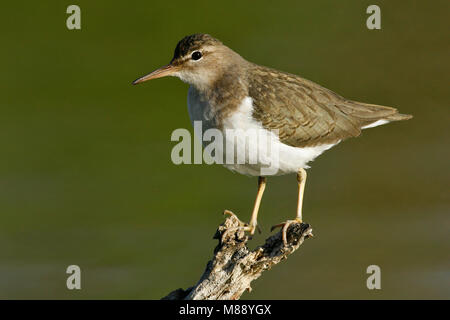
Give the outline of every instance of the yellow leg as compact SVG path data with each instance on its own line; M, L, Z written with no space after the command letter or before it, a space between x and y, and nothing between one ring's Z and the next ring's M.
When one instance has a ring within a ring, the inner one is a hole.
M307 175L306 171L302 168L301 168L297 174L298 190L297 214L296 219L300 222L302 222L302 210L303 198L305 187Z
M303 198L307 175L305 170L302 167L297 174L298 190L298 191L297 214L295 219L293 220L288 220L285 222L274 226L270 229L272 230L278 227L283 227L282 230L282 238L285 246L286 244L287 246L287 237L286 233L289 226L294 223L302 223L302 210Z
M243 224L238 228L243 228L244 230L249 232L252 236L254 234L257 227L257 218L259 210L262 197L265 189L266 183L266 178L262 176L258 177L258 188L254 206L251 217L250 223L248 224L242 222L241 224ZM230 211L225 209L224 214L233 215L235 215ZM227 230L230 231L231 229ZM224 236L223 234L222 237Z
M258 177L258 189L252 214L249 226L250 228L249 230L250 234L254 234L257 224L257 218L261 201L265 189L266 183L266 179L267 178L259 176L261 177Z

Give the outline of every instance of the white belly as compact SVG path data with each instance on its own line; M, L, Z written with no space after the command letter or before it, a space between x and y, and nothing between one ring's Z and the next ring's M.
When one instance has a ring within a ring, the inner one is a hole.
M252 118L253 105L251 97L245 97L235 112L234 111L228 118L223 119L221 131L224 137L223 146L219 151L224 166L229 169L245 175L260 176L280 175L297 172L301 168L308 168L307 163L313 160L323 152L336 144L329 144L312 147L298 148L287 145L279 141L278 136L273 132L264 129L261 124ZM188 109L191 121L202 121L202 127L203 131L215 127L214 122L214 113L206 102L200 100L196 91L191 87L188 94ZM233 145L233 149L226 147L228 145ZM256 152L258 156L252 156Z

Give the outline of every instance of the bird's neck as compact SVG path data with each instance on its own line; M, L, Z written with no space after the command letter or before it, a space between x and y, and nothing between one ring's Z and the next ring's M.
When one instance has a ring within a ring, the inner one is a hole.
M245 70L237 68L229 68L223 73L213 82L206 86L196 86L192 85L196 92L198 99L203 100L206 104L212 117L216 123L215 124L217 128L221 128L221 122L232 114L240 105L244 98L248 96L248 87L246 79Z

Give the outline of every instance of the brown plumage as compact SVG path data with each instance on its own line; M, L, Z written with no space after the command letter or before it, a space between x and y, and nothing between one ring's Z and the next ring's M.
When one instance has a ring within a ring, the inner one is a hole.
M248 93L253 100L254 108L253 116L267 129L278 129L280 139L283 143L297 147L301 147L332 143L351 137L357 137L361 132L361 128L379 120L397 121L411 119L411 115L399 114L395 108L357 102L349 100L313 82L297 76L254 64L252 68L250 68Z

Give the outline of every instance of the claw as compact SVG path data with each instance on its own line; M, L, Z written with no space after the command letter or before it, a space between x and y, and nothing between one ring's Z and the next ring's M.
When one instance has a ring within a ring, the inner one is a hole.
M224 210L223 215L228 215L233 216L237 218L237 217L234 213L229 210Z
M248 226L248 224L241 221L234 213L229 210L224 210L223 215L230 215L228 216L233 217L238 221L239 225L243 227L244 226Z
M248 224L243 222L232 212L228 210L224 210L223 215L228 215L233 217L238 221L239 225L240 226L230 228L224 231L221 237L221 242L224 242L224 240L226 236L229 232L235 232L241 229L245 232L249 232L252 236L257 228L260 234L262 232L258 226L252 226Z
M288 228L291 224L298 223L302 224L302 220L297 218L293 220L287 220L286 222L279 224L275 225L271 227L271 231L273 231L275 228L282 227L282 237L283 243L286 248L287 244L287 232Z

